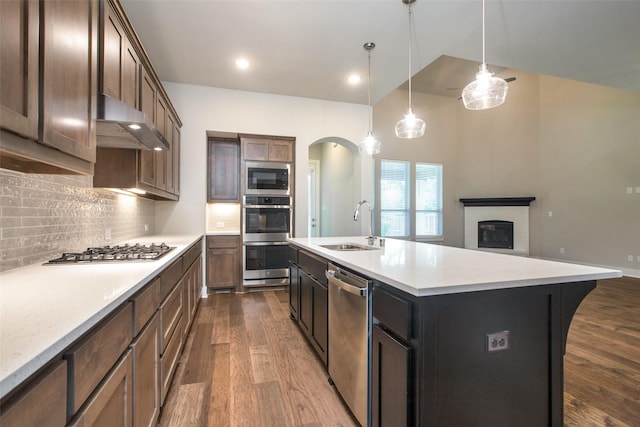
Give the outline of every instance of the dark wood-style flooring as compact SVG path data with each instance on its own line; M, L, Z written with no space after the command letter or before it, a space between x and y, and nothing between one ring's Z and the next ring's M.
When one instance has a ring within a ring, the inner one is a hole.
M241 294L216 294L202 300L160 419L161 426L266 426L353 426L357 425L327 380L327 374L300 331L289 318L288 295L284 290ZM599 281L598 287L587 296L576 313L569 334L565 359L565 427L601 426L612 427L640 426L640 279L626 278Z

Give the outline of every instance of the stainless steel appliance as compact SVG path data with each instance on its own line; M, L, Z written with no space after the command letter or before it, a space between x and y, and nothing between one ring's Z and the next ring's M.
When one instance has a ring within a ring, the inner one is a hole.
M49 265L79 263L93 263L108 262L131 261L153 261L160 258L175 248L169 246L164 243L158 244L153 243L149 245L137 244L127 244L111 246L91 247L82 252L68 253L64 253L58 258L49 260L45 265Z
M245 195L252 195L290 196L290 188L290 173L291 165L286 163L264 162L245 162Z
M291 236L292 220L292 213L291 198L286 196L245 195L243 199L242 220L243 252L243 286L284 285L288 283L289 272L288 265L287 239Z
M369 303L368 296L370 284L370 280L355 274L329 262L327 272L329 297L328 310L329 315L328 322L329 347L328 369L331 379L356 418L362 426L367 426L367 420L369 396L368 388L369 368L368 364L369 344Z

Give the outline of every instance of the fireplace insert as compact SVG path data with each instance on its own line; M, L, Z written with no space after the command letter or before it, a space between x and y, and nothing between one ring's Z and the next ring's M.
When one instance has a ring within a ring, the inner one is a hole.
M513 222L511 221L495 220L478 221L478 248L509 249L514 249L514 239Z

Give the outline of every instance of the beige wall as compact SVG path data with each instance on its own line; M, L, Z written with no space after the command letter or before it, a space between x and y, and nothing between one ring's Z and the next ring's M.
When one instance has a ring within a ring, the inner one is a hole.
M394 137L393 127L407 109L407 91L395 91L374 106L374 131L383 141L382 153L375 159L396 159L440 163L444 165L444 244L463 247L463 210L458 198L466 197L536 196L531 206L531 255L621 268L629 275L640 276L640 193L634 192L640 185L640 94L534 74L507 70L502 74L517 77L510 85L507 101L503 106L488 111L467 111L458 99L413 93L413 104L416 114L427 122L427 134L418 140L406 141ZM633 187L634 194L626 195L626 187ZM634 261L626 261L633 254Z

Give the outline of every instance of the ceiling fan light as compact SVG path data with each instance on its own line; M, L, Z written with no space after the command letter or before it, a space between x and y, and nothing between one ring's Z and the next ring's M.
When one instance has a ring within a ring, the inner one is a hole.
M412 110L410 109L403 119L397 122L395 129L396 136L400 138L411 139L421 137L424 135L426 128L426 123L421 119L415 116Z
M486 64L483 63L476 75L476 80L470 83L463 89L462 98L465 108L472 110L482 110L496 107L504 103L506 99L508 88L507 82L503 79L494 76L487 68Z
M363 153L369 155L379 154L381 150L381 142L375 137L371 131L369 131L363 141L358 145L360 153Z

